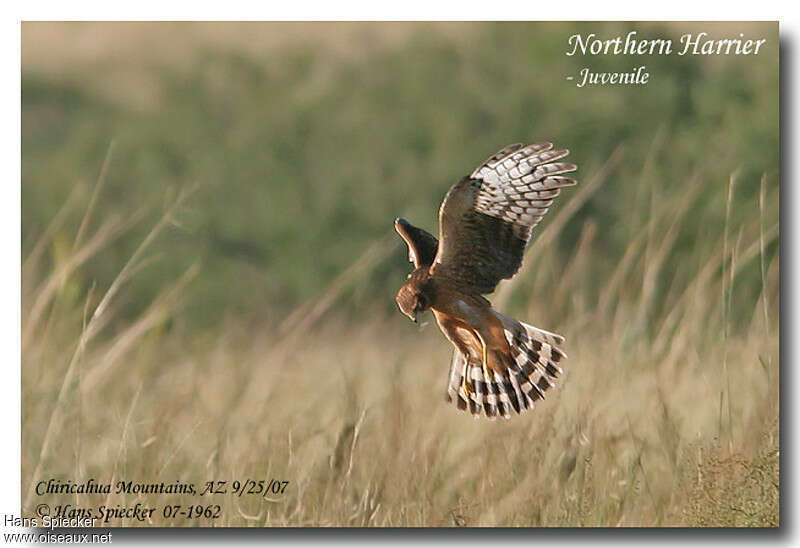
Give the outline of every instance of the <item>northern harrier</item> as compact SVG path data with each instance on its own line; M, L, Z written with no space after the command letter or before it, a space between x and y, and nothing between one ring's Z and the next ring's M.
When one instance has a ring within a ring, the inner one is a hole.
M528 145L515 144L505 147L449 189L439 209L439 239L401 218L395 220L395 228L408 246L409 258L415 268L397 294L396 301L401 311L416 323L419 312L431 309L441 330L454 346L446 399L478 418L482 409L491 420L499 415L510 418L512 408L518 413L532 408L562 371L558 364L567 357L558 346L565 340L562 336L542 330L498 313L482 295L493 292L500 279L509 279L519 270L525 248L531 237L532 230L545 214L562 187L577 184L564 174L577 170L577 165L556 161L568 155L568 150L554 149L551 142Z

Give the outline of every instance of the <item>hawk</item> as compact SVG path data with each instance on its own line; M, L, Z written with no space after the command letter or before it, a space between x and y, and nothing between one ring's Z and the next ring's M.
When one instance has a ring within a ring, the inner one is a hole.
M415 269L397 292L396 301L401 312L415 322L419 313L430 309L440 329L454 347L447 390L447 401L455 403L460 410L468 409L477 419L483 411L490 420L500 415L508 419L512 410L519 414L534 407L563 371L559 365L567 356L559 347L565 338L500 314L483 295L493 292L500 280L511 278L520 268L524 251L534 229L563 187L575 185L575 179L562 175L577 170L576 164L557 161L568 155L568 149L554 149L550 142L527 145L512 144L499 151L450 188L439 209L439 239L401 218L395 219L395 229L407 244L409 259Z

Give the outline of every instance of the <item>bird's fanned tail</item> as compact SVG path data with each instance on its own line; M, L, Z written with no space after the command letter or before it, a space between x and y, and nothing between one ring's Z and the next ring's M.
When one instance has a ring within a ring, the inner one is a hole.
M513 411L519 414L534 407L536 401L544 399L546 391L550 389L562 372L561 366L567 355L558 347L565 341L562 336L535 327L494 312L501 321L510 350L509 368L502 375L490 369L485 374L480 357L474 354L466 355L455 349L452 359L446 401L455 403L460 410L469 410L476 419L483 412L491 421L500 415L509 420ZM464 390L465 384L469 390Z

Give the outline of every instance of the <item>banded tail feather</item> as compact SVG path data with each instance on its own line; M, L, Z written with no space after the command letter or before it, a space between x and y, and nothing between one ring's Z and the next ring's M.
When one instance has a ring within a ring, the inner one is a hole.
M535 402L545 398L545 392L551 388L563 372L559 365L568 357L559 346L564 343L564 337L535 327L494 312L502 322L510 351L509 367L502 375L489 369L490 378L483 370L481 358L473 353L466 355L456 349L452 358L446 400L455 403L459 410L468 411L477 419L482 413L492 421L499 415L510 420L513 411L520 414L535 407ZM469 395L463 390L465 384L468 388Z

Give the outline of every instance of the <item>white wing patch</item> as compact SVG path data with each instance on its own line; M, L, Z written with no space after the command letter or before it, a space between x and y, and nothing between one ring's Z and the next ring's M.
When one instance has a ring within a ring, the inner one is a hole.
M502 150L478 167L469 177L481 181L481 186L476 201L476 210L487 215L528 228L536 226L560 192L560 188L577 184L574 180L561 175L577 170L576 164L555 161L568 155L568 149L553 149L553 143L546 142L526 146L512 145Z

